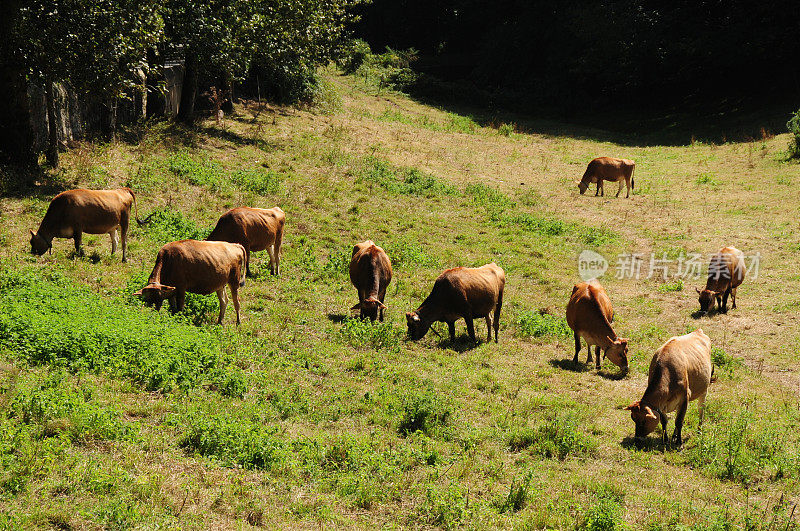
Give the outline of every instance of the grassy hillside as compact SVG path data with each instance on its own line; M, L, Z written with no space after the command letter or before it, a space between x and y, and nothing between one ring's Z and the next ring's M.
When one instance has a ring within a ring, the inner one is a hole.
M331 73L324 108L305 110L244 105L219 128L211 121L192 131L161 123L124 142L80 145L64 155L63 169L43 176L40 188L0 199L0 527L78 528L419 527L635 529L794 529L800 481L800 406L794 349L799 348L797 270L800 165L784 162L785 135L739 144L634 147L599 141L605 135L561 124L493 123L490 116L453 115ZM244 287L242 325L215 326L217 297L190 296L184 315L155 314L129 295L145 283L159 246L174 239L205 237L224 210L238 205L284 208L287 218L280 278L268 275L266 252L254 255L258 275ZM703 429L691 403L681 451L660 446L657 432L643 451L632 446L633 423L624 407L642 396L651 354L665 339L699 327L711 336L718 376L709 393ZM454 343L431 334L418 343L406 342L404 312L417 308L443 268L492 262L505 268L508 279L498 344L469 342L462 320ZM158 212L149 227L131 227L129 264L111 255L108 237L84 236L86 258L73 258L71 241L56 240L52 255L29 256L28 228L36 229L54 192L78 186L97 188L129 186L137 190L140 213ZM606 359L601 371L572 364L573 342L562 316L572 287L578 280L577 255L588 248L616 262L619 254L642 254L642 279L618 278L613 265L602 279L615 306L615 331L631 339L631 372L623 379ZM651 253L670 259L696 252L705 257L726 244L760 256L759 276L740 287L737 311L697 317L696 281L647 278ZM348 309L358 300L346 274L353 243L370 238L387 250L395 267L385 324L371 324L352 319ZM603 154L636 159L636 193L628 200L577 194L576 182L590 159Z

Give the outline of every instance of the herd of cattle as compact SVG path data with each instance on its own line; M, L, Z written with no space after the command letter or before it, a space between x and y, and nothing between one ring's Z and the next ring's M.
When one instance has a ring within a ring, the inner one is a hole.
M159 310L165 299L173 312L183 310L186 292L217 295L221 304L217 323L222 324L227 305L226 284L230 289L238 325L240 321L240 303L238 293L250 271L250 252L268 250L270 272L279 275L285 213L278 207L267 209L240 207L224 212L206 241L184 240L168 243L159 250L148 284L136 293L145 303ZM690 401L698 400L701 420L704 399L713 375L710 338L699 329L691 333L670 339L657 350L650 364L647 388L642 398L627 407L635 424L635 439L638 444L661 423L666 443L666 413L677 411L673 441L680 446L683 420ZM415 340L422 339L435 321L447 323L451 340L455 338L455 321L464 318L471 341L476 341L474 319L485 318L487 326L487 341L498 340L500 316L505 285L505 271L494 263L475 268L458 267L444 271L435 281L431 293L416 310L406 314L409 338ZM70 190L57 195L51 202L37 232L31 231L31 252L39 256L51 249L53 238L73 238L77 256L82 255L81 240L82 233L110 235L114 254L121 236L123 262L127 261L127 232L135 196L130 188L114 190ZM612 327L614 312L610 299L598 279L574 285L566 310L567 323L574 333L576 364L583 339L588 347L587 364L592 362L591 347L595 347L595 363L599 371L602 351L624 374L628 369L628 339L618 336ZM350 278L360 300L351 310L359 310L361 318L383 321L386 289L392 278L391 260L385 251L370 240L354 245L349 271ZM728 295L732 295L732 308L736 308L736 291L745 276L744 253L732 247L725 247L712 257L705 289L697 289L702 313L710 312L716 302L722 312L726 312ZM592 182L597 184L597 194L602 194L604 180L620 183L617 197L625 182L632 189L634 164L631 160L600 157L590 163L579 185L581 195ZM137 213L135 220L142 226L149 220L140 220Z

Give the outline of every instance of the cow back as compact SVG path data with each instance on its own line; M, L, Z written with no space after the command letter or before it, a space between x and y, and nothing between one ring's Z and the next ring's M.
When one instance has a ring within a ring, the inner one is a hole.
M150 280L156 280L163 284L194 293L205 294L213 293L231 282L239 282L245 262L245 253L242 245L225 242L213 241L183 240L167 244L159 251L155 271L160 269L160 278Z
M221 241L240 244L252 251L259 251L267 249L275 243L276 239L282 239L285 214L278 206L271 209L264 209L248 207L238 207L225 212L220 218L207 239L211 241Z
M102 234L107 233L128 219L133 199L133 195L130 189L125 188L114 190L93 190L81 189L69 190L57 195L51 202L39 230L52 236L71 237L77 231L93 234Z

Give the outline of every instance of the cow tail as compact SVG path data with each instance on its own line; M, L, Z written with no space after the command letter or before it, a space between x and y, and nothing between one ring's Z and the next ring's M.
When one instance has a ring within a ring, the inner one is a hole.
M136 197L133 191L129 187L128 190L132 197L135 211L135 217L136 221L139 226L144 226L149 223L150 220L155 213L155 211L149 215L143 220L140 219L138 215L138 204L136 200Z
M631 189L634 189L635 187L634 175L635 171L635 163L634 163L632 168L631 177Z
M246 259L246 253L244 248L240 243L239 245L242 251L242 259L239 270L240 277L239 280L239 287L243 287L245 286L247 266Z
M712 362L712 371L710 379L710 383L716 382L717 381L717 377L714 375L715 371L715 367Z

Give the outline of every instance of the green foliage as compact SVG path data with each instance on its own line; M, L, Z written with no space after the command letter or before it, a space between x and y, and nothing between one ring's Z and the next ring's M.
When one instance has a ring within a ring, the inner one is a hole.
M54 436L63 433L74 442L87 442L93 440L122 440L131 439L135 432L133 426L123 421L121 413L114 408L102 407L95 401L91 387L73 385L71 381L63 371L56 370L47 375L44 379L18 383L15 395L10 408L12 418L17 418L26 423L41 426L42 436Z
M345 46L339 59L338 64L345 74L351 74L357 71L366 60L371 56L372 52L368 43L361 39L354 39Z
M454 414L454 407L450 400L444 397L436 390L429 388L422 391L413 390L403 397L402 416L398 426L398 432L402 435L408 435L420 431L430 436L438 435L447 425Z
M711 355L713 364L717 369L721 369L728 377L732 376L735 370L742 367L744 365L741 359L733 355L726 353L723 349L716 347L712 347Z
M498 128L498 133L503 136L510 137L515 131L515 124L503 123Z
M348 318L343 323L339 331L339 335L343 342L355 348L371 348L375 350L382 350L386 349L398 351L403 337L403 331L395 327L390 322L381 322L377 321L373 322L356 318Z
M532 479L532 473L530 473L523 479L519 479L515 478L512 482L509 492L506 498L498 506L499 513L512 512L517 512L526 506L530 493L530 486Z
M658 291L663 293L672 292L682 291L684 287L683 279L679 278L673 281L665 283L658 286Z
M278 193L283 174L269 170L255 169L248 170L236 170L230 174L231 180L238 186L243 189L262 195L270 195Z
M416 266L425 267L434 267L438 266L438 261L433 257L428 255L419 243L407 240L392 241L386 245L385 249L389 257L393 268L399 268Z
M706 413L714 420L705 424L693 439L692 444L685 453L687 463L712 476L748 485L763 480L773 480L788 476L797 477L800 461L800 448L793 421L772 413L766 414L756 413L752 402L747 402L738 407L732 407L723 411L711 411Z
M509 433L507 443L512 452L526 450L535 455L563 460L570 456L579 456L592 455L597 447L597 443L592 437L581 432L577 427L579 423L573 414L551 415L537 421L534 427L516 428Z
M269 470L275 463L279 463L285 458L287 451L285 443L276 437L276 429L242 421L225 415L197 415L191 421L189 428L179 441L179 445L189 452L216 459L225 466Z
M0 347L7 349L30 364L51 364L75 371L88 370L129 378L151 390L191 387L200 384L206 371L227 365L220 341L211 333L186 324L162 312L138 311L128 305L112 300L106 300L87 289L78 287L55 274L43 279L32 271L4 272L0 278Z
M166 160L166 169L176 176L194 185L203 186L209 186L216 191L221 183L225 180L225 173L223 168L217 163L207 159L200 160L192 156L184 150L170 154Z
M383 54L375 54L369 53L364 56L355 72L357 76L362 77L369 83L377 85L379 89L385 88L390 90L403 91L411 87L417 80L417 74L409 67L417 58L417 51L413 49L403 50L397 50L387 47Z
M786 125L788 130L791 135L788 146L788 152L790 157L795 158L800 158L800 109L794 113Z
M584 520L580 528L587 531L613 531L622 527L623 509L618 501L612 498L601 496L598 501L591 506L585 515Z
M425 174L414 168L398 168L385 161L374 158L368 158L360 179L369 183L375 183L393 194L429 197L440 195L457 195L458 191L451 185L441 182L431 175Z
M713 173L709 172L706 172L699 175L696 180L696 184L701 185L706 184L715 187L719 185L719 183L714 177Z
M516 333L519 337L530 338L537 338L547 336L559 338L572 336L572 332L567 323L565 318L535 311L526 310L519 314L515 322Z
M458 527L462 522L467 513L467 499L463 487L455 483L450 483L445 489L435 486L427 487L425 498L418 512L427 524L439 526L445 529L452 529Z
M167 243L180 240L189 239L201 240L208 236L211 230L201 230L193 220L183 215L183 213L175 209L168 208L155 211L152 216L146 229L149 236L159 243Z

